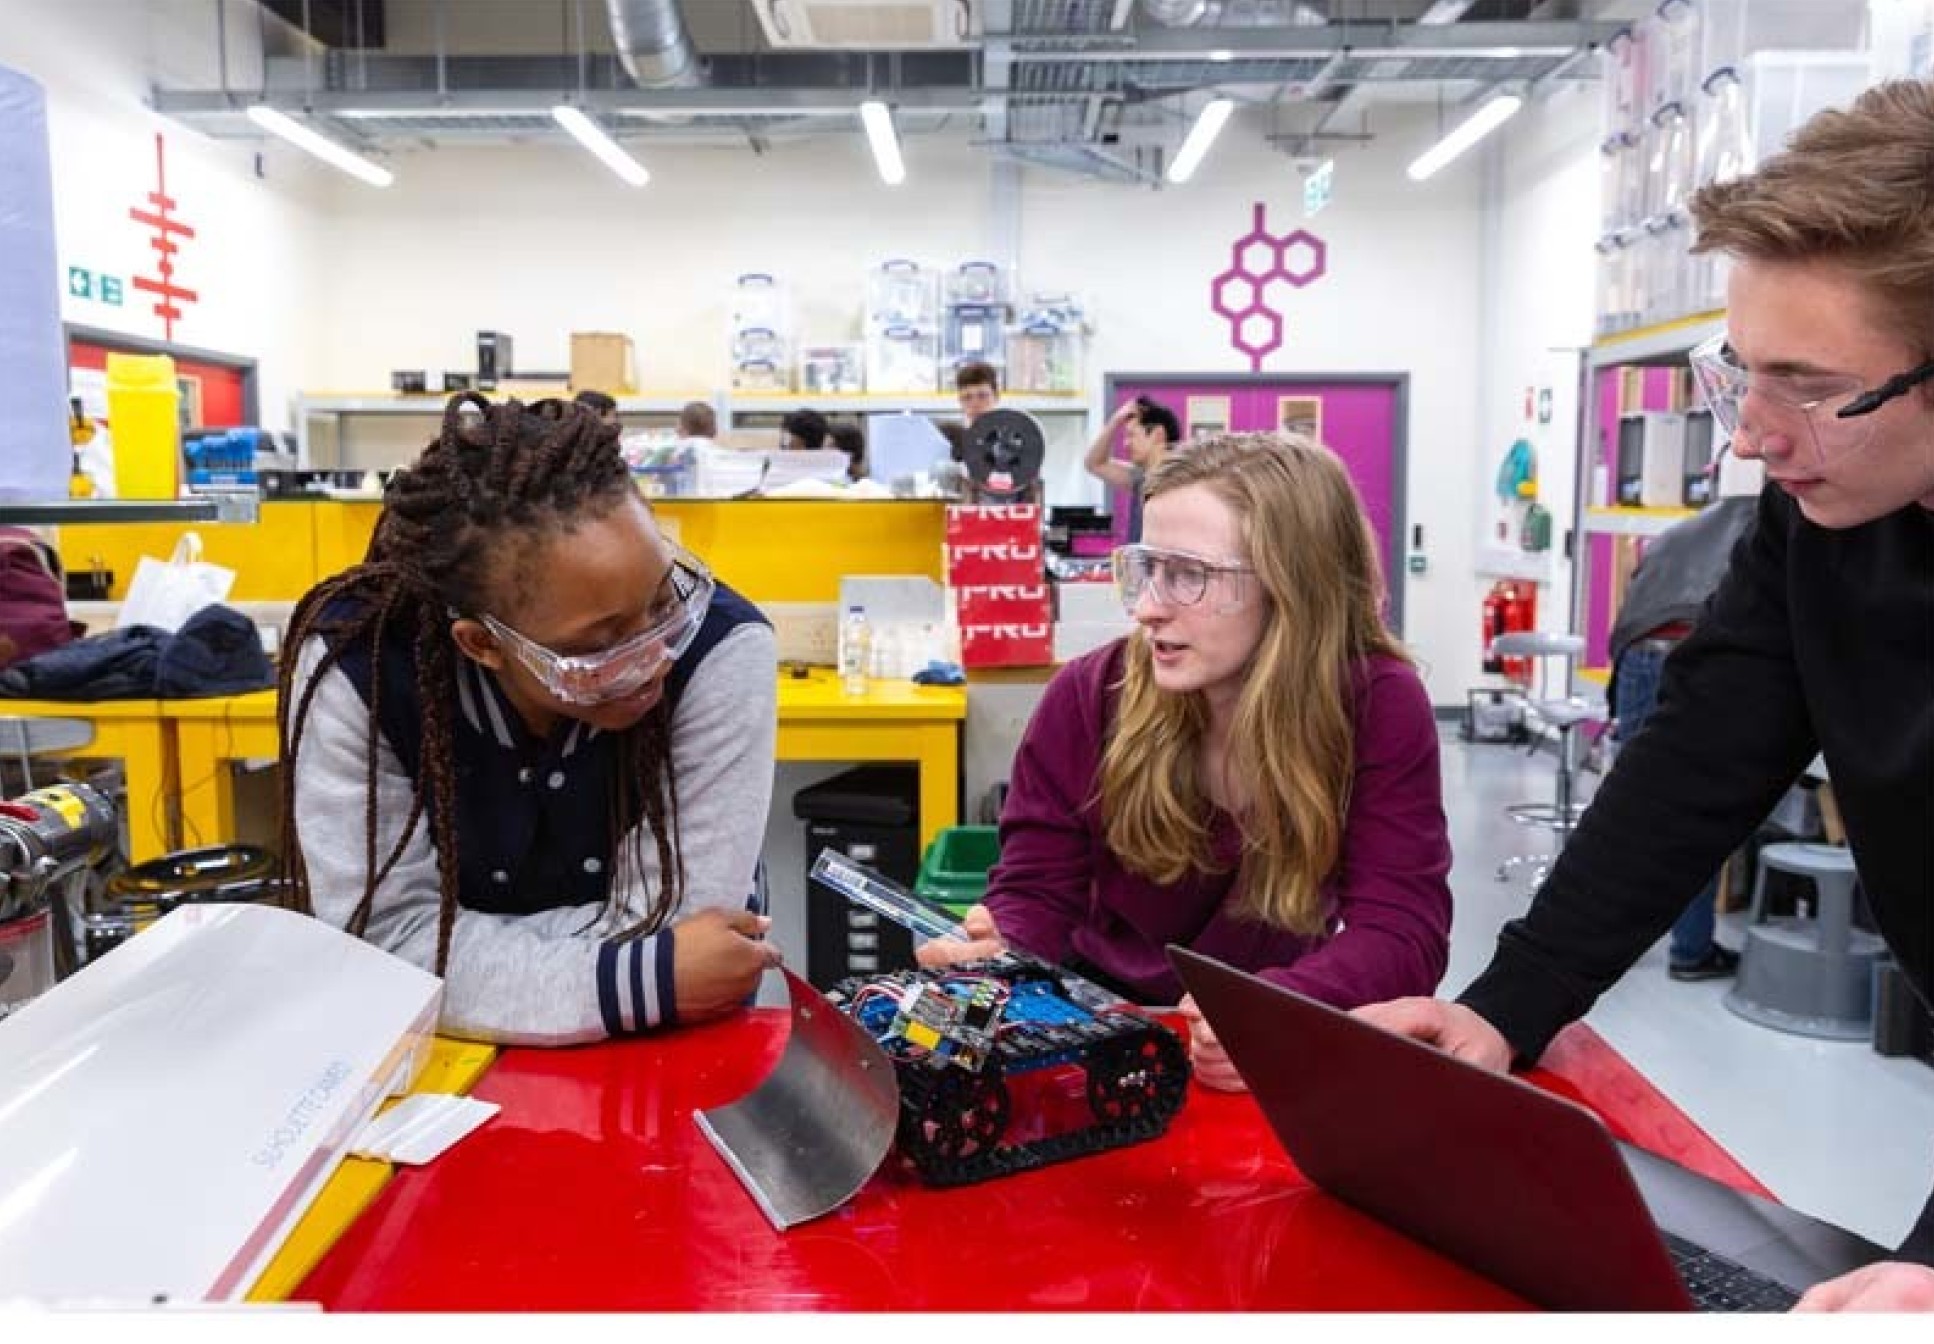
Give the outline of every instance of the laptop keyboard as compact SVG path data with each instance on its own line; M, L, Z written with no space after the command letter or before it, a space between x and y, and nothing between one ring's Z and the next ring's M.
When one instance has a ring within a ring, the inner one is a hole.
M1699 1310L1717 1312L1783 1312L1793 1307L1800 1295L1779 1282L1670 1233L1662 1233L1674 1264Z

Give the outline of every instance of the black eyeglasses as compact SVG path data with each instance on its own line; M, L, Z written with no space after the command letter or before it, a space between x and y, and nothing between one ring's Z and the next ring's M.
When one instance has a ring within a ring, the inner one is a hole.
M1847 419L1871 414L1887 403L1905 394L1920 384L1934 378L1934 360L1930 360L1916 368L1893 376L1877 387L1862 393L1836 412L1837 418Z

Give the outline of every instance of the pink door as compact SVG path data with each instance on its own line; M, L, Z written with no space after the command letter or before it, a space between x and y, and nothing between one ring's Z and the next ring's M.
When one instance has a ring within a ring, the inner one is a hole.
M1377 539L1391 594L1391 628L1401 631L1402 557L1405 506L1401 490L1405 452L1407 376L1396 375L1310 377L1145 375L1109 375L1103 415L1136 396L1146 396L1174 410L1186 437L1221 431L1297 429L1321 440L1342 459L1358 491ZM1132 504L1125 490L1113 490L1110 499L1118 541L1125 541ZM1116 443L1115 456L1126 456L1125 445Z

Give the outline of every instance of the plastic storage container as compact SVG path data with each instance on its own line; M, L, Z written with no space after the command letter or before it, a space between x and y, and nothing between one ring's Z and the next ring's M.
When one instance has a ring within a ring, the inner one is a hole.
M998 827L990 825L966 825L943 829L928 847L921 861L916 886L917 895L945 906L960 916L982 899L986 891L988 874L1000 853Z
M109 352L106 362L109 425L112 437L116 494L123 499L173 500L179 496L181 476L180 394L174 362L170 356L140 356Z
M812 880L810 867L823 848L831 848L908 888L915 886L919 867L918 768L899 765L872 765L850 770L797 792L792 802L795 817L806 822L805 842L807 909L807 978L816 988L827 989L848 976L880 974L914 967L911 935L903 928Z

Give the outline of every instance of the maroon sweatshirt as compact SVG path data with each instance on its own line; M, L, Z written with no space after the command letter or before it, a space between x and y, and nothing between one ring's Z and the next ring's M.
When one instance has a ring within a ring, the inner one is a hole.
M1126 640L1100 648L1064 666L1051 681L1018 748L1000 826L1001 856L990 875L986 902L1003 937L1017 948L1054 962L1078 956L1153 1004L1175 1003L1183 992L1164 955L1165 944L1177 942L1341 1008L1434 991L1447 965L1452 903L1447 879L1451 858L1441 792L1437 730L1427 694L1414 669L1399 660L1376 656L1359 665L1353 677L1356 763L1339 861L1322 888L1329 913L1325 935L1309 939L1235 914L1242 835L1234 816L1217 809L1211 823L1214 851L1226 872L1192 872L1176 885L1162 885L1126 870L1105 845L1099 795L1099 764L1114 721Z

